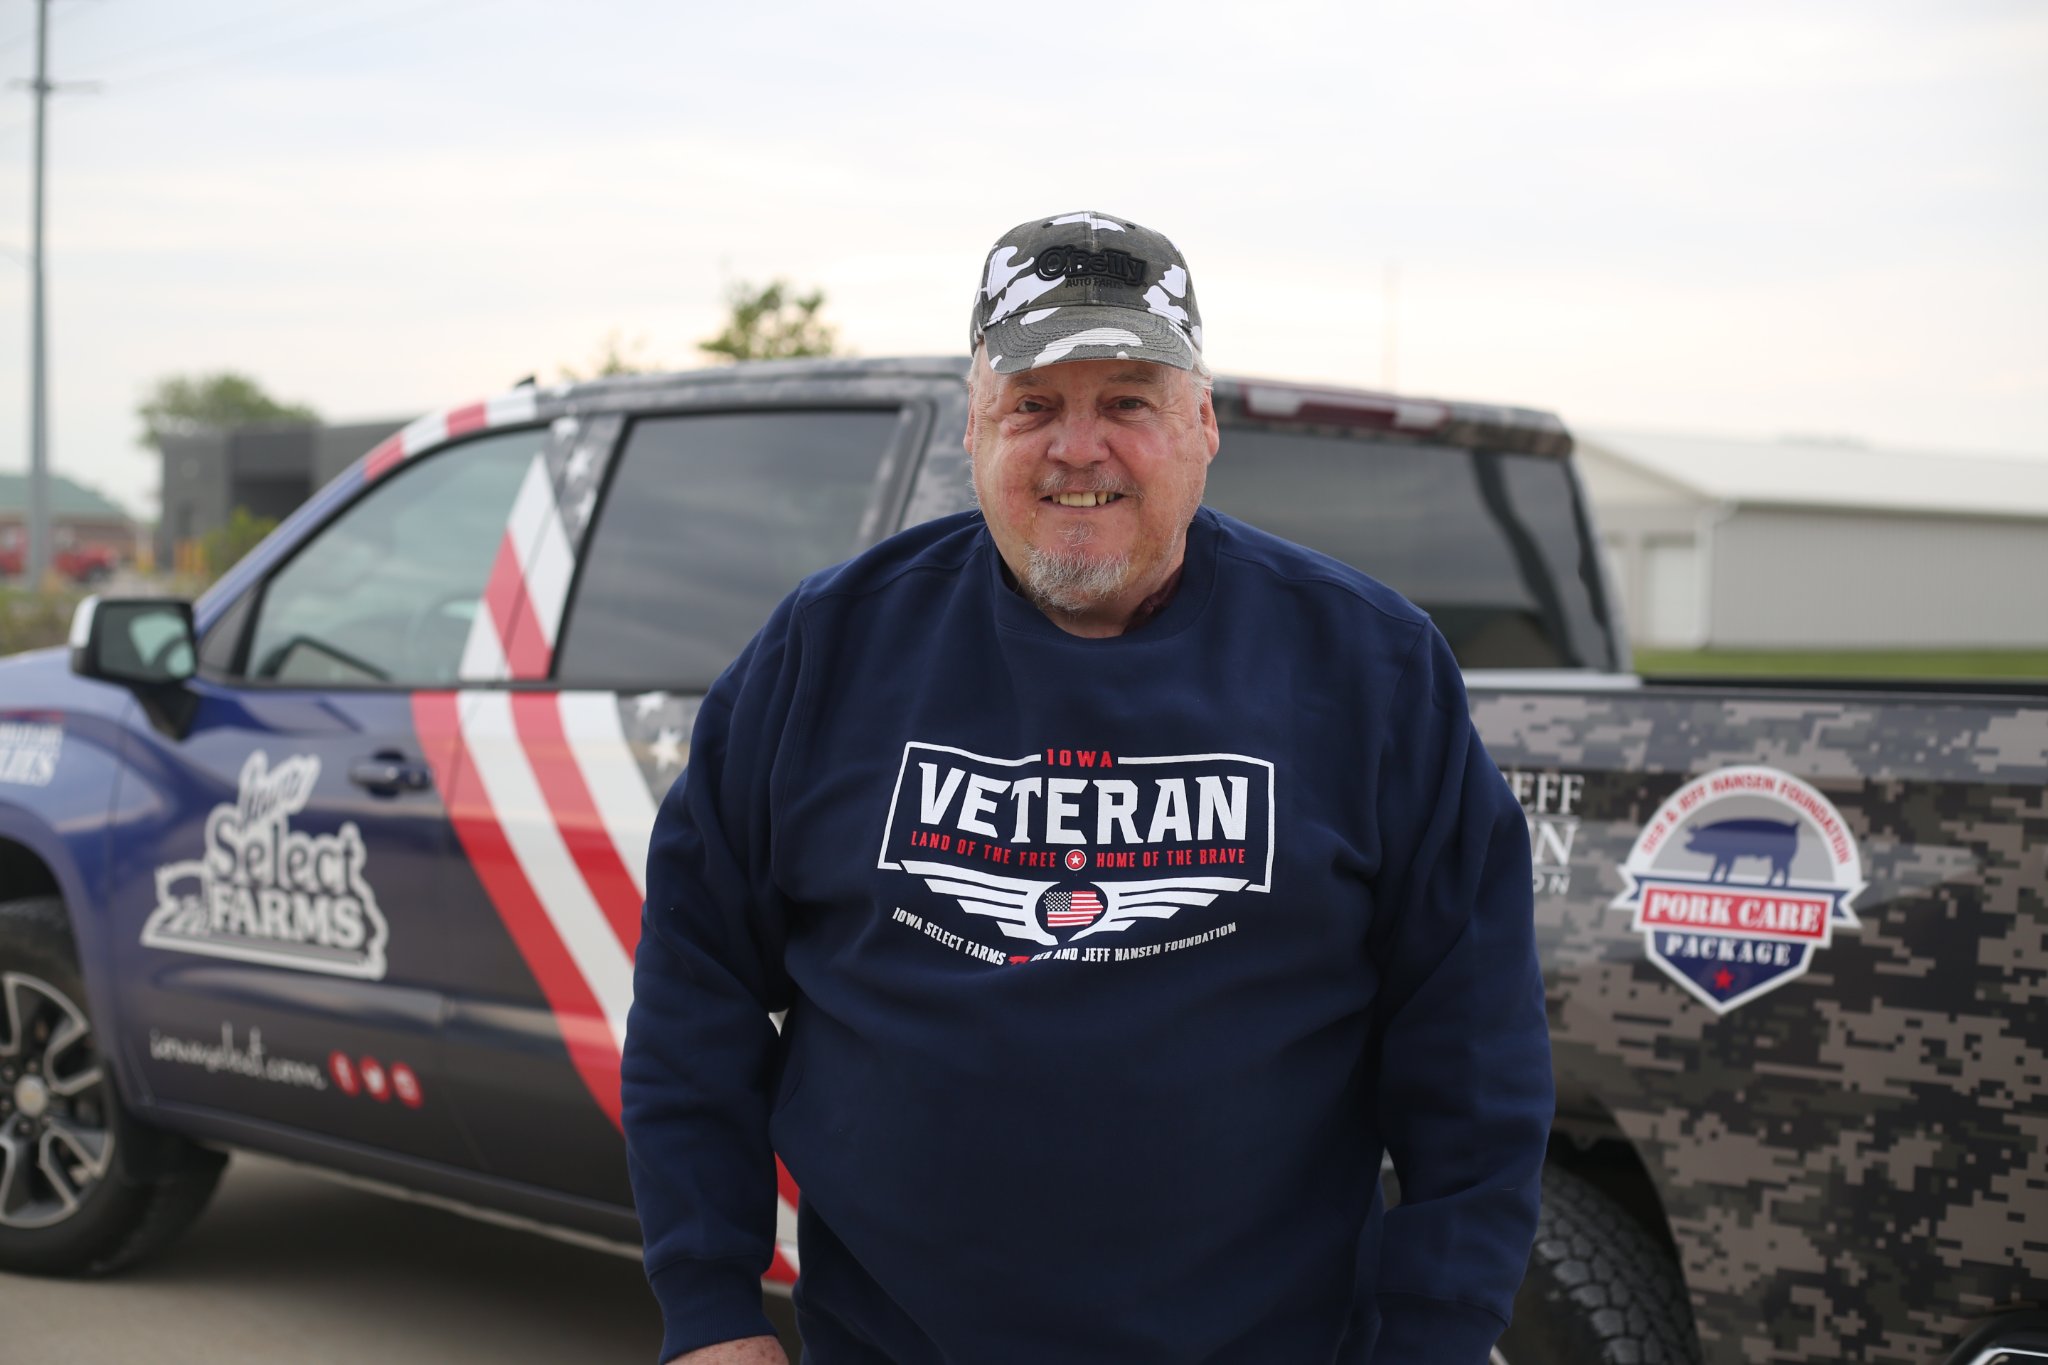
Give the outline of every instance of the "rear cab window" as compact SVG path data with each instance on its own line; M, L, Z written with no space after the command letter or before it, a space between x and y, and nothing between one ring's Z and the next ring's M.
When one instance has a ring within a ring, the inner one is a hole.
M802 578L850 557L871 536L884 486L884 459L903 437L906 413L893 407L693 413L645 417L632 424L602 502L573 594L555 663L560 686L701 692L745 646L779 602Z
M1578 497L1567 460L1550 456L1254 425L1225 424L1220 454L1210 466L1205 501L1224 513L1345 562L1394 588L1431 615L1465 669L1614 668L1594 562L1586 547Z

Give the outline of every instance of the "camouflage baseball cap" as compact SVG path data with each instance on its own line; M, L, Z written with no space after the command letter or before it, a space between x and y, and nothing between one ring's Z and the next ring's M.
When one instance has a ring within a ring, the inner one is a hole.
M1131 358L1192 370L1203 344L1201 323L1186 263L1178 250L1165 236L1129 221L1085 211L1026 222L1005 233L990 252L972 314L969 351L986 343L990 366L999 373L1014 373L1062 361Z

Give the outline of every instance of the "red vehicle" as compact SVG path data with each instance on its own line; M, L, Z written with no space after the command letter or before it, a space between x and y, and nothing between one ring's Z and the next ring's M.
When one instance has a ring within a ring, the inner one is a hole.
M119 563L114 551L106 546L90 544L55 548L51 557L51 568L73 582L86 584L98 582L110 576ZM0 536L0 576L19 576L24 572L26 557L26 536L18 529Z

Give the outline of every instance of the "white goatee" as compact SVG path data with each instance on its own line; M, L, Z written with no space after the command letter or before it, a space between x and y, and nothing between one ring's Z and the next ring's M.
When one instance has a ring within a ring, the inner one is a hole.
M1128 580L1133 562L1128 554L1107 558L1077 552L1057 553L1030 546L1021 583L1028 595L1041 606L1069 614L1079 614L1103 603L1120 591Z

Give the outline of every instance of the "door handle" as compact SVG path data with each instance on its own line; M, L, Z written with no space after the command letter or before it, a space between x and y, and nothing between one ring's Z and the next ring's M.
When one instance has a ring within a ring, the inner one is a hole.
M380 753L369 758L357 760L350 768L348 775L351 781L377 795L390 796L406 791L423 791L432 785L432 775L425 765L408 761L403 755L395 753Z

